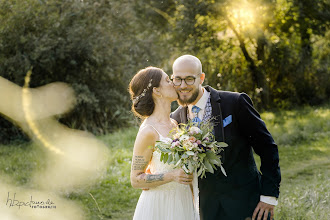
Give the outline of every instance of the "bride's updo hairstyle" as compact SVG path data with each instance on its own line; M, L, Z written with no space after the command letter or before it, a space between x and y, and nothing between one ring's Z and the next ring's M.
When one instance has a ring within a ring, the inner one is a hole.
M136 115L141 118L145 118L149 116L153 113L155 106L154 101L152 97L153 88L158 86L159 88L163 70L155 67L147 67L147 68L140 70L132 79L129 85L129 92L131 96L132 103L132 112Z

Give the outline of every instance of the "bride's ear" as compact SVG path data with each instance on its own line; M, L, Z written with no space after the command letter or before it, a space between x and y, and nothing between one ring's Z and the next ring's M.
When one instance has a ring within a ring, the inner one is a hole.
M160 89L156 87L153 87L153 93L158 96L161 96Z

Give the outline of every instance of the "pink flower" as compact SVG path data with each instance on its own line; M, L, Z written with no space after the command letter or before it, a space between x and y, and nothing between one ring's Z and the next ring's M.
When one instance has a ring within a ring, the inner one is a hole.
M180 142L178 141L176 141L171 144L171 148L175 148L173 147L180 145Z
M202 143L200 140L197 140L196 142L198 145Z
M190 136L189 139L190 142L192 143L196 142L196 138L192 136Z

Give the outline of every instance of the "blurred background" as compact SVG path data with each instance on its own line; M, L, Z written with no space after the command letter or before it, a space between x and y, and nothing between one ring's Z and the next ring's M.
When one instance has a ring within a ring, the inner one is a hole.
M131 123L130 100L127 92L128 82L139 69L151 65L163 68L170 75L173 60L182 54L192 54L201 59L207 78L206 83L218 89L245 92L250 95L259 109L288 108L306 104L315 105L329 101L330 93L329 49L330 37L329 27L330 21L329 1L263 0L248 1L240 0L231 1L219 0L202 1L194 0L177 1L121 0L72 0L68 1L50 0L26 0L22 1L2 0L0 10L0 75L22 87L25 75L29 69L33 70L30 87L35 87L58 81L69 83L76 92L78 104L72 112L60 120L71 127L88 130L98 134L110 132L114 129ZM21 134L2 118L0 124L2 130L0 140L16 139Z
M83 207L86 219L131 219L140 191L132 189L129 182L131 152L139 123L130 111L131 103L127 89L129 81L138 70L147 66L156 66L164 69L168 74L172 73L171 67L174 60L185 53L197 56L202 62L207 84L217 89L244 92L250 96L278 143L284 171L284 195L277 212L278 219L327 219L329 215L329 184L325 186L330 166L330 131L330 29L330 3L326 0L170 0L120 0L0 0L0 76L20 86L24 86L27 71L32 70L29 86L34 88L55 82L64 82L73 88L76 100L75 107L69 112L54 115L57 121L71 128L91 132L107 145L111 153L109 167L106 173L94 187L65 194L68 199L75 201ZM45 162L38 155L44 153L14 122L0 114L1 172L13 177L18 186L29 183L30 173L41 168ZM307 183L319 184L321 188L307 187ZM21 162L16 162L20 156L26 156ZM28 163L30 167L28 172L23 171ZM310 194L305 193L311 188Z

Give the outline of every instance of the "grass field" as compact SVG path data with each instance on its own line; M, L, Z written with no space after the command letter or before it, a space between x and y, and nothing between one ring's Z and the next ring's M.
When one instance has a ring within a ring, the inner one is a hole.
M307 219L321 220L330 219L330 135L330 105L318 107L308 107L287 111L265 112L261 115L279 147L281 172L282 176L281 191L278 205L275 214L275 219ZM107 172L95 185L64 195L81 206L85 213L87 219L131 219L141 190L136 190L131 187L129 178L132 149L137 127L127 128L99 138L111 149L110 160ZM22 144L20 145L0 145L0 176L11 178L14 185L34 188L29 180L33 172L42 168L45 162L43 158L44 150L33 144ZM255 158L259 165L259 157Z

